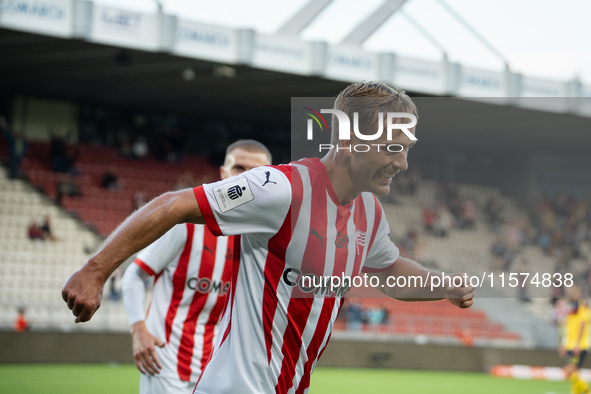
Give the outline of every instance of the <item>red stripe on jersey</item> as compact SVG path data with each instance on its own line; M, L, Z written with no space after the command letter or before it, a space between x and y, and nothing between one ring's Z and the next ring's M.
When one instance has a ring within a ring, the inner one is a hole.
M296 392L298 394L303 394L305 389L308 388L310 380L310 372L312 364L315 362L318 352L326 333L331 320L332 310L335 304L336 298L324 298L324 301L320 315L314 334L306 352L307 354L307 360L305 364L302 378Z
M187 275L187 271L191 253L194 232L195 228L195 224L186 224L187 230L187 237L185 245L180 257L179 262L172 279L173 287L172 297L170 302L165 321L165 329L166 341L168 344L172 329L172 323L176 314L183 295Z
M286 253L287 248L291 240L291 236L293 231L292 224L296 224L301 204L301 197L303 186L298 172L294 170L294 175L290 177L292 189L292 203L280 230L268 241L268 251L264 271L265 284L263 294L262 317L263 327L268 361L270 365L272 354L272 344L273 338L272 327L278 301L277 294L277 288L284 270L285 269Z
M282 357L283 356L281 371L275 389L277 393L286 393L293 385L293 378L295 374L295 366L300 357L300 349L302 345L302 337L314 300L314 293L305 294L298 287L294 287L287 311L288 324L283 337ZM327 196L325 179L316 177L310 177L311 185L310 224L308 232L306 245L302 260L301 271L303 275L312 274L319 276L324 276L324 270L326 262L327 218Z
M137 258L132 261L136 264L149 275L151 276L155 276L156 274L147 264L140 259L138 258Z
M199 208L208 228L215 236L219 236L223 235L216 221L208 201L204 190L202 186L193 188L194 193L196 197Z
M196 287L190 307L183 325L182 335L178 352L178 361L177 368L181 381L191 381L191 364L195 342L195 331L198 318L206 303L209 293L200 291L199 286L200 281L196 281ZM217 239L211 232L204 228L203 245L198 275L199 279L208 278L211 284L215 263Z
M209 359L213 345L213 340L216 326L218 323L225 304L227 300L227 294L222 296L221 293L223 290L225 284L231 280L232 269L232 263L231 259L226 259L224 263L224 269L220 281L221 281L221 285L216 303L210 312L208 320L205 326L203 337L202 356L200 361L201 365L201 370L203 371ZM231 248L227 250L231 251Z
M293 298L290 300L287 312L288 323L284 335L284 340L282 350L283 357L281 371L275 389L276 394L285 394L293 386L293 377L295 373L295 366L300 356L300 350L302 343L302 337L315 297L309 297L307 298Z

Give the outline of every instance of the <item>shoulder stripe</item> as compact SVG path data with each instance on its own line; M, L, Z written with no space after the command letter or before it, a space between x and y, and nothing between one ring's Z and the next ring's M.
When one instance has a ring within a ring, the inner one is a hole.
M197 201L199 208L208 228L214 236L219 236L223 235L216 221L211 208L208 201L204 190L202 186L193 188Z
M137 258L132 261L136 264L149 275L151 276L155 276L156 274L147 264L140 259L138 258Z

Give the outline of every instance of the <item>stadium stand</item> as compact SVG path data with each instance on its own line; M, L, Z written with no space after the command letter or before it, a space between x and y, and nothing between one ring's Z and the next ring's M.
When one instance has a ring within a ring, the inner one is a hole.
M121 324L110 323L109 319L115 314L124 317L120 320L125 322L123 306L106 303L105 316L99 317L97 322L86 327L75 327L70 312L63 309L59 290L65 281L89 256L86 252L94 249L100 242L100 238L76 220L68 215L42 194L37 191L24 181L7 179L7 170L0 167L0 247L3 252L0 256L0 327L12 327L19 306L25 308L32 329L61 328L65 330L80 329L122 328ZM48 215L52 218L52 229L58 241L33 241L28 239L27 227L32 220L38 220Z
M94 226L99 234L105 237L134 210L134 194L144 192L148 200L175 188L175 182L187 169L191 172L194 180L201 183L207 180L216 180L219 176L216 168L205 159L195 156L186 156L181 164L162 162L149 158L135 160L119 157L115 148L111 147L79 144L75 169L81 174L71 178L79 187L82 195L78 197L63 196L60 202L66 210L77 214L84 223ZM57 196L56 184L60 175L53 172L50 165L50 145L42 143L31 143L31 147L22 165L23 169L32 185L39 187L46 192L54 200ZM101 177L113 166L117 169L120 187L116 190L111 190L101 187Z
M373 299L361 298L354 301L360 303L366 311L373 307L385 307L387 311L387 321L377 327L377 331L372 331L367 322L363 326L363 330L374 333L388 333L403 337L411 337L422 336L451 341L461 341L465 335L478 344L489 343L500 341L504 343L517 342L521 338L517 334L507 331L502 324L491 321L483 311L477 310L460 310L454 307L446 301L423 303L411 303L386 299ZM334 330L346 330L346 318L341 318L337 324Z
M51 171L50 144L33 142L21 166L31 185L23 181L7 179L5 171L2 176L2 223L0 230L3 236L2 281L0 325L11 325L19 304L26 301L33 327L59 327L72 329L70 315L61 309L61 300L54 290L86 259L93 248L134 210L134 194L142 191L148 199L174 188L177 180L189 168L193 180L210 181L217 178L217 169L202 157L186 156L182 165L158 161L152 158L134 159L119 157L116 148L83 144L77 145L78 154L73 178L83 194L79 197L62 196L61 201L62 209L53 203L57 197L56 184L60 175ZM485 210L488 202L494 197L503 208L503 217L530 226L527 213L494 187L462 184L453 185L459 196L473 198L476 208L474 224L470 229L452 228L445 238L422 230L424 207L436 202L442 186L434 181L422 180L412 195L396 194L394 203L384 201L383 205L391 225L392 237L404 249L404 238L410 228L421 229L413 251L413 257L426 264L447 272L465 271L469 273L500 272L491 255L491 246L499 235L489 227ZM493 313L489 315L481 310L457 311L443 303L409 304L391 301L367 299L362 301L365 309L384 304L390 317L388 324L380 326L379 332L401 337L424 336L462 342L466 332L478 343L502 343L537 342L521 336L510 321L514 316ZM27 239L25 229L32 217L55 216L54 226L59 242L33 242ZM124 312L119 302L107 302L88 329L96 327L119 330L126 328ZM527 269L532 272L554 272L555 260L535 244L526 244L521 250L521 257L528 262ZM527 288L532 301L526 307L540 316L536 323L550 324L551 308L546 299L551 296L549 288ZM117 168L118 186L114 191L101 187L102 175L113 168ZM37 281L39 285L19 301L14 294L23 281ZM517 298L519 289L506 287L503 296ZM340 320L336 330L345 330L345 324ZM588 265L584 259L577 262L583 269ZM44 192L47 197L34 190L30 185ZM501 225L501 233L507 230Z

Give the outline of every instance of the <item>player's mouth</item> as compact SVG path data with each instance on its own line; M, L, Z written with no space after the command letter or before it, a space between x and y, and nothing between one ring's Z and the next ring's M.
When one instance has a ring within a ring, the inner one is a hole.
M392 178L396 175L396 171L395 173L388 172L383 170L378 170L376 173L381 180L385 182L391 182Z

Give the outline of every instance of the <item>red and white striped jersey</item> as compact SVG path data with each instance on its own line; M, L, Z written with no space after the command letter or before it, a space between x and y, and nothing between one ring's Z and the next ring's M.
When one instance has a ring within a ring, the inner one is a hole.
M148 330L166 343L165 347L156 349L157 355L163 367L158 376L180 379L184 381L197 381L210 355L214 338L219 328L219 322L230 285L232 253L232 238L213 236L206 226L191 224L181 224L175 226L159 239L138 254L134 262L150 275L155 276L151 302L145 322Z
M358 276L362 270L382 270L390 268L400 255L398 249L389 239L389 228L380 204L371 193L363 193L344 207L339 201L323 164L317 159L305 159L288 165L260 167L223 181L194 188L200 209L209 229L216 235L236 235L232 284L229 299L210 361L200 378L194 393L307 393L310 381L310 375L327 343L343 301L343 291L330 292L323 288L315 297L302 278L317 276Z

